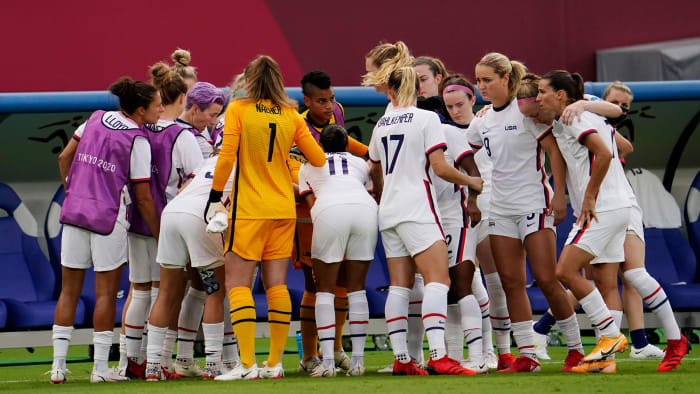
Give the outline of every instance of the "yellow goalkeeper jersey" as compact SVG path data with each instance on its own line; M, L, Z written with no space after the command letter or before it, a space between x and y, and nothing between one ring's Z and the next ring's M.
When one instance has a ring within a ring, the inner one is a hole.
M292 219L296 217L292 180L287 163L290 148L296 144L313 166L321 166L325 164L325 154L311 135L304 120L293 108L283 107L266 100L255 102L235 100L227 108L225 116L224 136L221 150L214 174L212 189L222 191L235 163L236 172L231 197L231 219Z

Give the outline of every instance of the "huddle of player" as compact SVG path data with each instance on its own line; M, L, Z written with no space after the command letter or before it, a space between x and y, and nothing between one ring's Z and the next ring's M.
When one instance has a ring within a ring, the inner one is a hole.
M242 88L227 107L224 95L212 85L197 81L187 57L180 53L173 68L160 62L151 68L153 85L123 77L109 88L120 101L120 111L97 111L80 127L58 160L67 193L60 219L65 226L62 244L63 284L53 329L54 357L50 382L66 382L66 357L75 311L86 269L92 264L96 272L95 359L91 382L108 382L142 378L152 381L190 376L226 381L284 377L281 358L287 339L292 308L285 277L291 255L304 270L307 285L301 307L303 354L299 369L319 378L335 376L339 366L350 376L364 375L363 350L370 316L364 283L380 232L391 280L384 313L396 362L387 369L397 375L456 374L538 371L536 336L525 286L525 255L529 257L533 274L552 309L538 325L546 331L558 323L570 348L562 372L616 372L614 354L627 348L627 339L619 332L622 306L617 288L618 270L661 320L670 342L658 371L674 370L687 352L687 339L681 335L664 291L644 269L642 216L619 162L618 144L629 146L604 117L620 118L621 107L602 101L585 100L581 76L555 70L540 78L500 53L488 53L475 66L477 88L491 107L474 117L475 88L463 75L449 75L441 61L429 57L413 58L404 43L378 45L367 54L363 84L386 94L391 103L377 123L368 148L348 136L327 75L319 70L307 74L301 82L308 111L300 117L296 102L285 94L279 65L266 55L253 60L236 80ZM117 288L128 253L132 286L123 319L120 369L107 368ZM258 264L267 297L271 352L260 369L255 360L256 307L251 288ZM600 334L595 349L584 357L574 306L579 303ZM554 226L566 217L566 187L577 219L557 265ZM206 365L203 371L194 361L192 346L201 320L205 339ZM352 340L352 358L346 356L340 343L346 312ZM553 191L544 170L546 152L555 182ZM510 352L510 330L520 351L517 359ZM423 335L428 335L429 361L423 362ZM589 264L595 286L578 272ZM171 364L175 340L179 343L176 364ZM470 358L462 361L465 340ZM321 359L316 353L316 337L321 345ZM499 355L493 352L492 329Z

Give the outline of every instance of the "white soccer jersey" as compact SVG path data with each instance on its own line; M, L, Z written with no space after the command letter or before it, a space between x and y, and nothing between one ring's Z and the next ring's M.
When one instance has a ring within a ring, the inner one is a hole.
M529 119L522 115L517 104L517 100L513 99L506 107L489 109L483 117L474 119L468 130L468 139L472 147L485 150L492 163L490 213L497 216L524 215L549 207L552 192L544 169L545 155L539 142L551 132L551 128L535 124Z
M201 165L194 172L193 180L172 199L166 206L163 213L168 212L179 212L188 213L204 218L204 212L209 196L213 180L213 174L215 169L218 156L214 156L203 161ZM235 173L235 169L233 170L224 188L222 200L225 204L229 201L232 188L233 180Z
M441 222L445 228L455 228L468 227L469 221L466 211L467 197L468 191L464 189L461 185L454 184L444 180L436 176L432 168L430 168L429 173L435 187ZM442 124L442 128L444 133L447 144L447 149L445 152L445 158L448 164L452 165L459 170L459 164L466 156L474 154L469 146L465 135L459 128L449 124Z
M574 215L578 217L584 196L590 177L591 168L595 158L584 144L585 137L596 132L614 155L597 195L595 209L597 213L625 207L632 207L635 203L635 198L618 157L618 152L614 137L615 130L604 117L588 112L584 112L579 119L575 119L572 125L567 126L558 120L554 122L554 134L562 154L567 164L567 185L572 207L574 211Z
M196 136L190 131L193 136L201 153L203 159L209 158L213 153L215 141L212 141L211 136L208 129L206 128L201 132L195 129L193 125L179 118L175 121L182 126L190 128L194 131L198 133Z
M474 159L480 173L480 175L483 181L482 191L477 198L477 205L481 211L482 215L482 220L487 218L490 206L491 186L491 174L493 165L485 149L479 149L474 155ZM470 125L463 125L453 124L453 126L458 128L466 137L467 135L467 131Z
M166 197L166 201L170 201L177 195L177 191L181 186L203 162L202 153L197 147L196 139L192 133L187 130L183 130L178 136L175 141L172 148L172 163L167 185L165 191ZM171 120L159 119L157 126L159 129L163 129L171 125L177 123Z
M435 191L427 171L428 167L427 156L436 149L446 149L446 142L439 118L436 113L411 106L394 108L381 117L374 129L369 148L369 156L373 163L381 163L384 179L384 184L379 209L379 226L381 231L403 222L430 223L439 223L439 210L436 203Z
M376 203L367 191L369 183L369 167L365 161L346 152L326 153L327 162L323 167L315 167L307 163L302 165L299 172L299 194L303 197L311 193L315 196L316 200L311 210L311 218L315 221L317 216L327 208L335 205L354 204L361 204L376 208Z

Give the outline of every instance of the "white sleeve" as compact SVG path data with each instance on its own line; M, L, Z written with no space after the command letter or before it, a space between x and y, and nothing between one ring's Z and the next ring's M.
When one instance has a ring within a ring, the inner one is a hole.
M483 145L483 143L480 132L481 121L480 118L474 118L466 132L468 143L470 146L476 149L480 149Z
M423 128L424 138L424 151L428 156L436 150L441 149L445 150L447 147L446 141L443 129L439 119L438 115L434 113L430 113L426 120L424 130Z
M450 151L450 155L455 159L453 164L457 165L465 157L474 153L468 144L466 136L459 131L455 130L451 130L447 129L449 130L445 130L445 136L447 143L448 150Z
M564 126L565 132L577 139L578 142L583 145L585 137L590 134L599 132L596 127L586 116L581 116L580 120L575 120L571 126Z
M195 137L191 133L184 129L178 136L174 145L175 155L180 161L178 168L182 168L185 177L190 177L194 172L202 163L204 160L201 152L198 148Z
M87 122L85 122L78 126L78 127L73 134L73 138L75 138L78 142L82 138L86 125Z
M132 149L130 159L130 182L142 182L149 181L151 177L151 152L150 145L147 139L140 136L135 138Z
M535 138L540 141L552 132L552 126L547 125L540 123L534 123L529 117L524 117L523 123L528 132Z
M376 127L375 127L372 133L372 135L368 149L369 159L374 163L380 163L381 153L380 148L377 142L377 138L375 138L376 131Z
M302 198L309 194L313 194L313 191L307 180L307 174L306 174L309 169L308 164L304 163L301 167L299 171L299 176L298 174L299 182L298 186L299 188L299 194Z

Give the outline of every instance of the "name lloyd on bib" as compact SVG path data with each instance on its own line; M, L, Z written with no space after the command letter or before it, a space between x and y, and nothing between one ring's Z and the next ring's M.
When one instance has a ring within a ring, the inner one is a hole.
M131 129L132 127L124 123L120 120L111 114L107 114L102 120L104 125L111 129L118 130L122 130Z
M87 163L89 165L94 165L99 168L103 169L104 171L115 172L116 170L116 164L108 162L104 160L90 154L78 153L77 156L77 162Z

